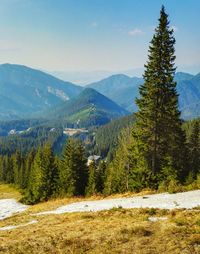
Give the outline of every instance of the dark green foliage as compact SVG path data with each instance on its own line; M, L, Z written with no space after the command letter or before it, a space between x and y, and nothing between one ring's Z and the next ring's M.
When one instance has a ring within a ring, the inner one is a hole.
M69 139L65 148L63 154L62 160L60 164L60 173L61 189L61 193L71 195L84 195L87 182L88 172L86 163L87 161L84 154L84 150L83 146L81 142L73 139Z
M42 161L43 165L44 177L43 183L44 181L44 194L46 200L54 196L58 193L59 179L59 173L58 164L57 160L56 160L50 145L48 144L46 144L43 150Z
M89 173L87 185L85 194L89 196L92 195L99 194L103 193L103 192L105 185L106 164L104 161L100 161L97 165L93 160L89 165L88 169Z
M21 186L22 182L21 183L22 179L22 157L19 151L15 151L17 152L13 155L15 156L12 156L13 166L14 182L18 185Z
M106 177L105 179L106 169L107 165L106 164L104 161L100 161L100 162L97 167L96 174L96 189L97 193L103 193L103 191L105 187L105 181Z
M34 160L33 164L31 168L29 179L28 186L25 197L24 199L26 203L31 204L37 203L37 202L46 200L45 199L45 195L44 191L45 191L44 187L45 187L44 177L45 177L43 168L42 153L42 149L43 148L39 147Z
M58 193L59 181L59 174L57 161L56 161L51 148L49 144L45 144L44 148L39 147L31 167L29 177L27 189L25 193L24 201L27 203L32 204L42 201L45 201L52 197L57 195ZM31 160L31 156L30 154L30 158Z
M182 129L182 122L180 119L180 113L178 109L178 96L176 90L176 83L174 80L175 69L174 64L175 57L174 52L174 46L175 40L173 37L173 31L169 26L168 16L163 6L160 15L159 24L155 31L149 50L149 59L145 67L144 80L144 84L140 86L140 98L136 100L139 110L136 114L136 120L132 130L132 135L128 132L122 132L118 145L119 145L113 160L109 165L106 174L106 179L104 193L107 194L132 190L138 191L144 188L157 188L161 183L184 182L188 174L188 154L185 139L185 133Z
M89 166L89 172L88 183L86 189L86 195L91 196L89 195L93 195L97 193L96 184L96 176L97 178L96 174L97 168L95 164L95 162L92 162Z
M99 155L103 158L107 158L108 162L112 160L116 149L117 149L119 141L118 139L119 135L123 128L125 128L132 125L135 120L135 118L133 114L132 115L126 116L119 119L113 121L101 127L94 131L93 130L91 135L93 139L89 140L89 145L86 146L87 150L92 154L97 154Z
M192 167L190 170L192 177L196 178L197 174L200 173L200 125L199 121L195 121L192 128L192 132L191 135L189 139L189 147L190 155L189 153L190 162L192 166Z
M0 137L0 154L11 154L15 153L16 150L20 150L21 154L25 154L28 152L33 148L37 149L36 148L40 145L44 145L46 142L50 143L52 147L56 149L57 147L58 142L63 138L63 133L62 128L54 128L52 132L52 127L44 126L36 126L38 127L34 127L27 131L22 132L24 133L19 133L12 135ZM20 130L24 130L22 126L18 129Z
M136 125L133 131L133 136L135 141L134 150L138 150L138 155L135 156L135 161L133 167L137 168L140 167L147 171L147 177L149 177L149 186L156 186L161 177L163 176L162 171L166 169L174 171L174 175L181 178L185 176L184 168L185 144L185 138L181 126L180 113L178 109L178 96L176 90L176 82L173 81L175 72L174 61L175 60L174 49L175 40L173 36L173 31L169 27L168 15L165 12L164 6L162 8L160 14L159 22L149 48L149 55L147 65L145 66L144 83L140 88L140 98L136 100L139 110L136 114ZM144 165L137 165L143 161Z
M128 128L123 130L119 138L119 145L117 150L115 156L114 160L109 164L106 174L106 178L104 192L107 195L112 193L123 192L131 190L133 186L132 184L130 185L131 180L130 175L130 154L129 149L131 145L132 139L132 138L130 134L130 128Z

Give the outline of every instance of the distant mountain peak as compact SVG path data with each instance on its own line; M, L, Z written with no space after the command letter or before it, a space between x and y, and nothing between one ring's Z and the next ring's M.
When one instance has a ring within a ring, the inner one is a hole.
M11 119L16 119L22 117L31 117L31 115L45 110L50 107L60 104L60 103L76 96L81 92L83 88L73 84L69 82L65 82L54 77L41 71L22 65L6 63L0 65L0 120Z
M54 109L46 115L50 115L52 119L53 118L57 117L60 119L65 119L66 123L76 124L78 121L81 126L95 125L101 125L119 117L124 116L129 114L129 112L118 105L110 99L91 88L85 88L78 96Z

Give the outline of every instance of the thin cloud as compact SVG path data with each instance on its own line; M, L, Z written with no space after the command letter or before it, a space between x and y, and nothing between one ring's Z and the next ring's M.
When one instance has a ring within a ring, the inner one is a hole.
M143 31L140 29L136 28L131 30L127 33L131 36L140 36L145 34L144 31Z

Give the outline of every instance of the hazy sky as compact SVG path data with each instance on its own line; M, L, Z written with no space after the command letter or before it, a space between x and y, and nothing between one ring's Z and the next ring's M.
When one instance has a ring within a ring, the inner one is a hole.
M83 70L87 71L94 70L124 70L143 67L147 57L148 46L153 34L155 26L158 24L159 11L162 4L164 4L171 20L171 24L174 28L177 42L176 46L177 64L180 68L184 67L190 71L200 70L200 20L199 16L200 10L200 0L158 0L0 0L0 63L10 62L11 63L23 64L34 67L47 70Z

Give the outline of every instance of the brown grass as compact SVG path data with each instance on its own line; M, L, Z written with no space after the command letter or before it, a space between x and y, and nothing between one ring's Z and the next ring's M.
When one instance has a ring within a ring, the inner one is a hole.
M0 184L0 199L15 198L17 200L18 200L22 197L19 191L20 190L17 190L14 186L6 184Z
M80 198L74 199L62 199L52 200L48 202L39 204L29 208L27 212L6 219L0 222L0 227L11 225L16 225L26 223L34 219L38 220L37 224L30 225L12 230L6 231L0 231L0 253L19 254L36 254L49 253L58 254L62 253L77 254L85 253L92 254L99 254L97 253L110 254L116 253L123 254L182 254L200 254L200 215L198 210L176 210L172 211L153 209L128 209L116 208L108 211L83 213L76 213L55 215L33 216L32 214L36 212L57 208L58 206L76 201L80 201ZM147 219L152 216L166 216L168 219L164 221L151 222ZM101 197L93 197L93 199L98 199Z

